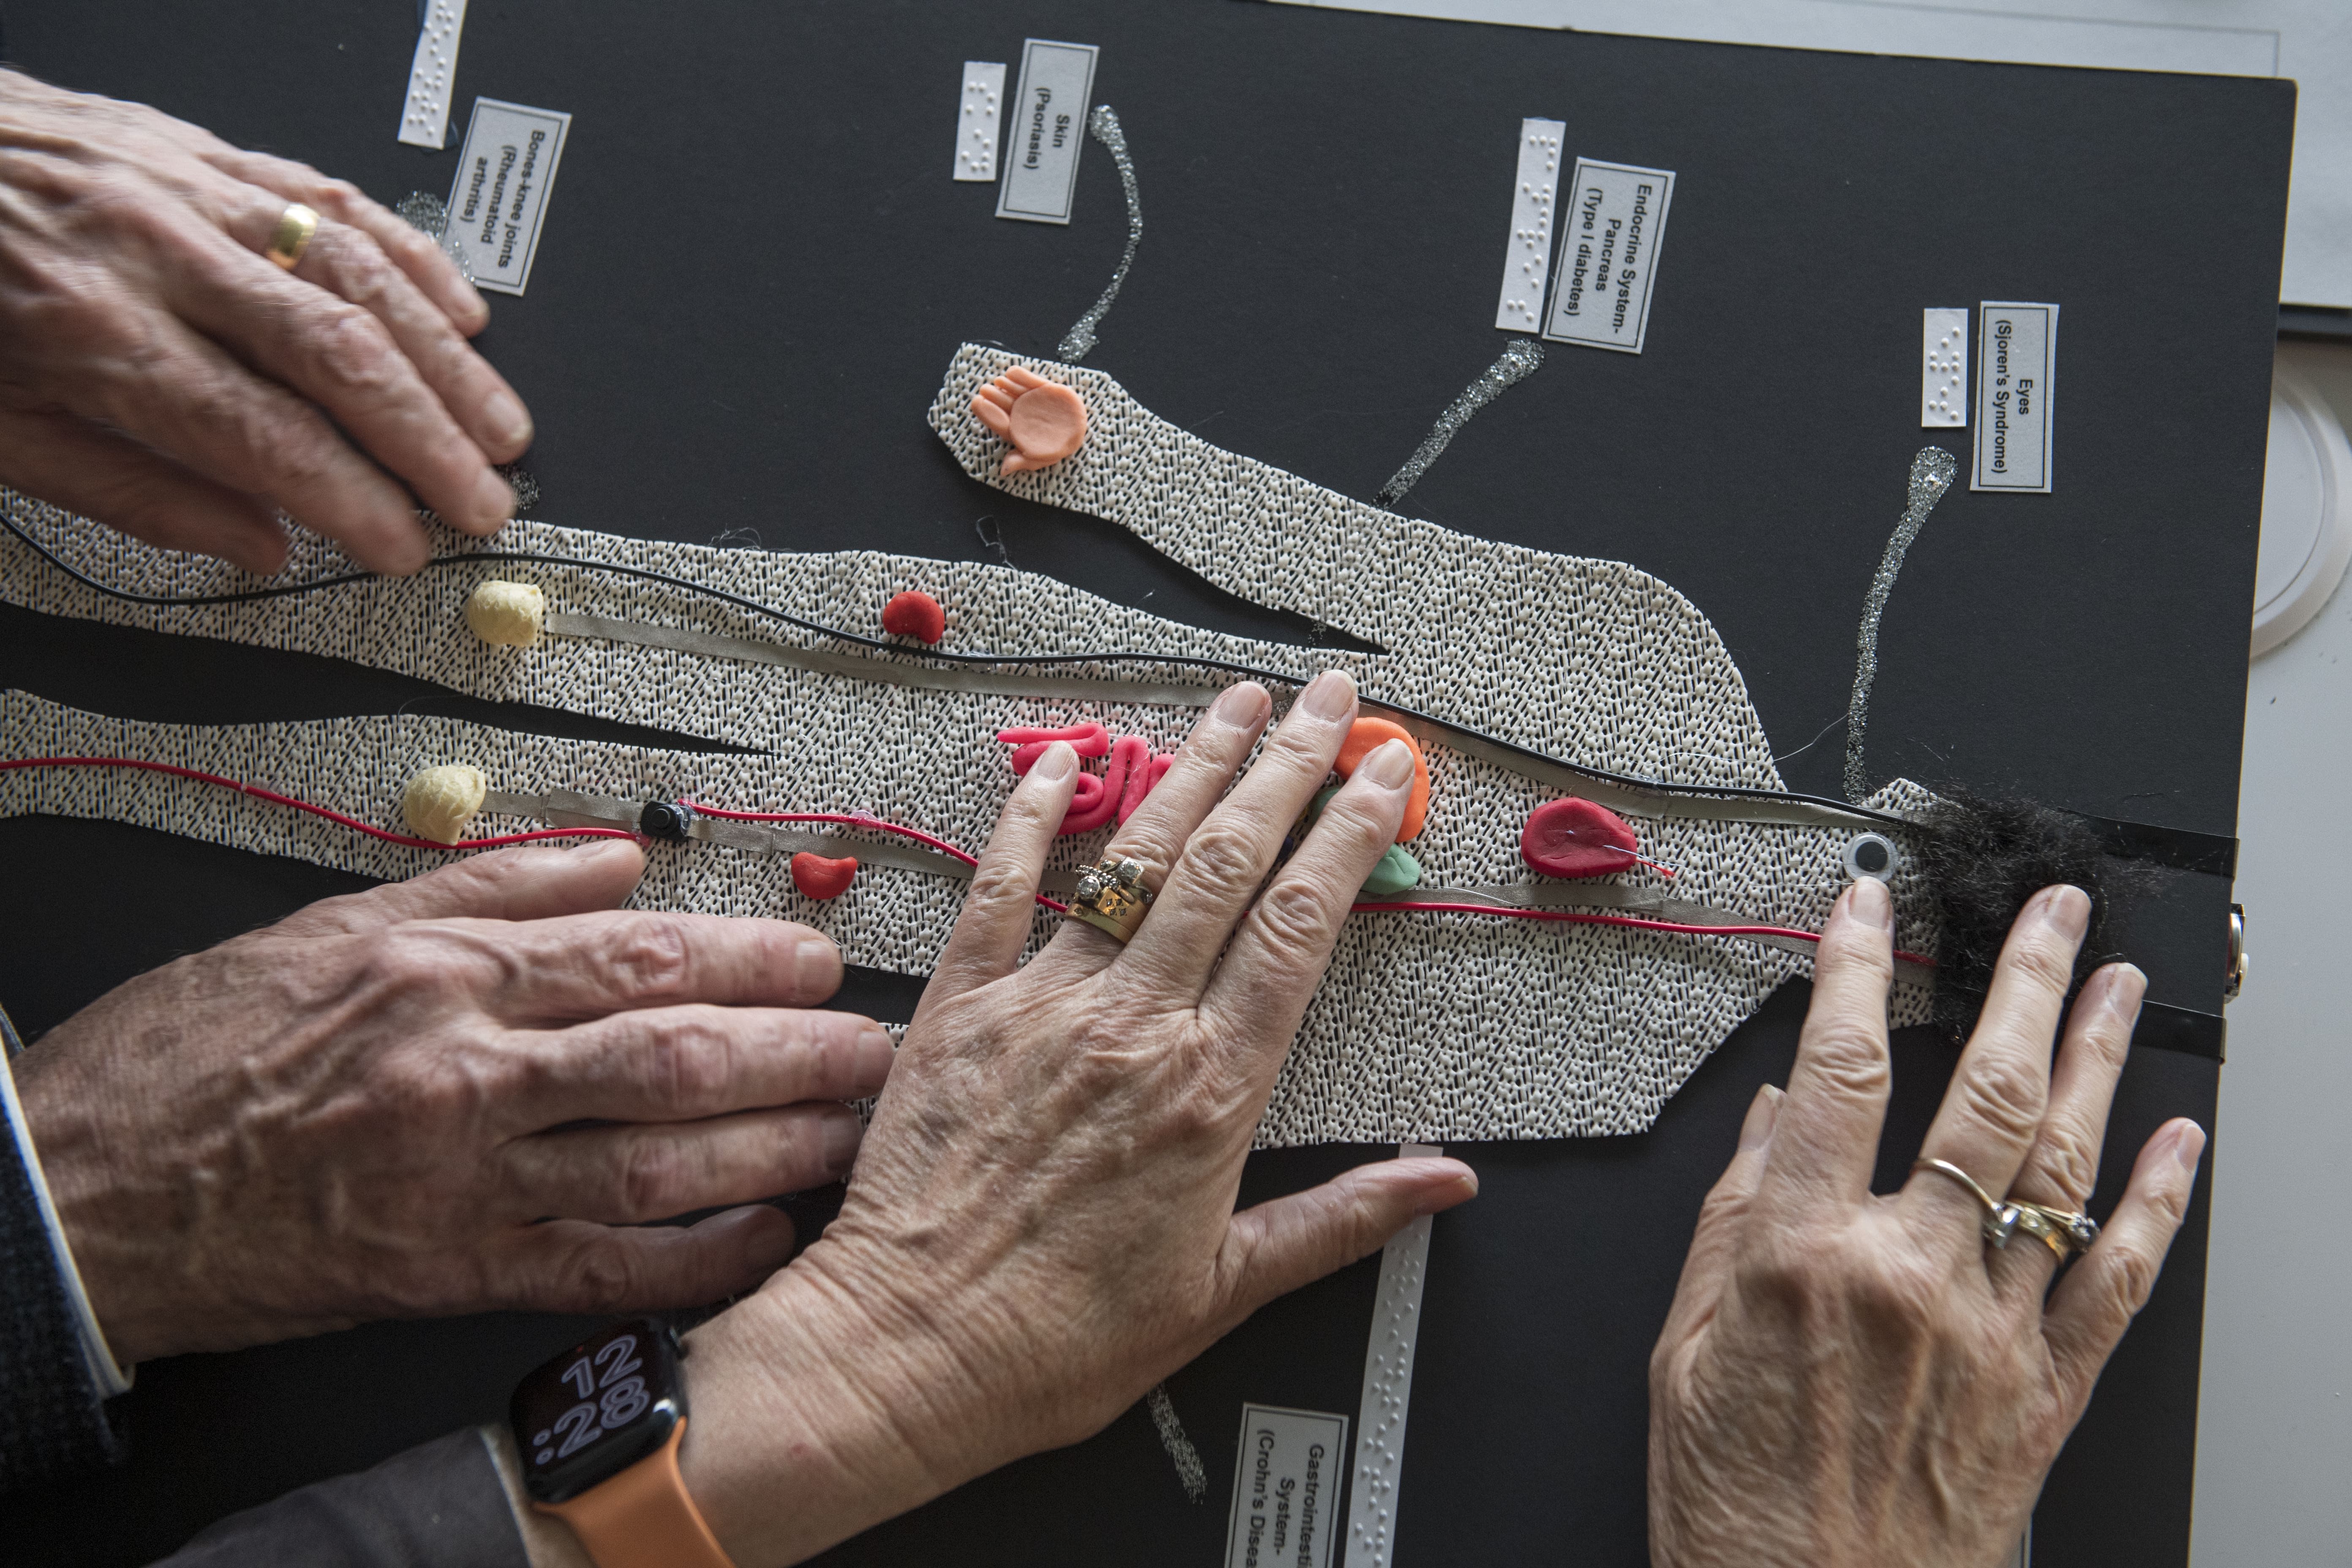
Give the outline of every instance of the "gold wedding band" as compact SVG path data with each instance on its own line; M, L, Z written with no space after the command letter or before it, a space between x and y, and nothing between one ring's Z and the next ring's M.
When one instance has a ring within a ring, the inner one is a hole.
M278 218L265 256L289 272L297 266L317 230L320 221L318 214L305 205L293 203L288 205Z
M1126 944L1139 929L1155 897L1139 884L1143 865L1130 858L1105 859L1082 870L1067 912L1069 917L1096 927Z
M2062 1263L2091 1247L2099 1236L2099 1226L2086 1215L2022 1200L1995 1201L1971 1175L1953 1163L1938 1159L1920 1158L1911 1169L1933 1171L1961 1184L1981 1205L1980 1230L1987 1244L2004 1250L2012 1236L2021 1230L2047 1245Z

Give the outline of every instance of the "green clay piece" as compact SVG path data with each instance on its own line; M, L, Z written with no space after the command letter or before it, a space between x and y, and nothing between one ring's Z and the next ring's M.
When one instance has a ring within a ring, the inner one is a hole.
M1377 898L1395 894L1419 885L1423 873L1419 861L1400 844L1391 844L1363 884L1360 894ZM1334 784L1319 792L1307 808L1301 819L1302 828L1313 825L1341 787Z
M1362 885L1361 893L1377 897L1395 894L1417 886L1423 877L1423 869L1416 858L1401 845L1391 844Z

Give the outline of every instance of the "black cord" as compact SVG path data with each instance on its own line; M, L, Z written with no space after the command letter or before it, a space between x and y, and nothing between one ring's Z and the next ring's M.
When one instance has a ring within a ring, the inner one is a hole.
M823 626L717 587L647 569L555 554L509 551L482 551L432 557L421 570L488 562L513 562L608 573L707 597L824 637L877 650L970 666L1024 666L1127 663L1172 665L1301 688L1311 679L1209 658L1160 653L1111 652L1056 655L993 656L919 648ZM1529 760L1638 791L1807 804L1899 827L1912 826L1906 819L1827 797L1746 786L1673 784L1570 763L1461 725L1376 699L1370 704ZM0 524L51 566L102 595L126 602L162 607L195 607L255 602L378 579L379 574L357 572L270 587L201 595L143 595L107 584L57 556L0 510Z

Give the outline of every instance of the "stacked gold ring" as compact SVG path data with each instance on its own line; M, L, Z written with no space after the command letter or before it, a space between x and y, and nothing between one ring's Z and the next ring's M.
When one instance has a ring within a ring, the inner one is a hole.
M304 205L294 203L288 205L278 218L265 255L281 268L290 271L298 265L309 244L315 236L320 221L318 213Z
M1960 1184L1981 1205L1980 1229L1987 1244L2004 1250L2012 1236L2021 1231L2044 1243L2063 1263L2095 1244L2100 1228L2087 1215L2021 1200L1995 1200L1966 1172L1949 1162L1924 1157L1915 1162L1913 1171L1929 1170Z
M1083 869L1067 911L1069 917L1087 923L1126 943L1139 929L1155 897L1141 885L1142 864L1130 858L1105 859Z

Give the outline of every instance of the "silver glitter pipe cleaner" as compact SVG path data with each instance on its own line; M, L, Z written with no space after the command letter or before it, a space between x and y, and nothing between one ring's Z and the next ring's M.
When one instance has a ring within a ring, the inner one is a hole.
M1116 163L1128 208L1129 235L1124 253L1110 282L1095 303L1066 334L1057 348L1062 362L1075 364L1097 345L1097 328L1118 296L1135 257L1143 228L1138 184L1132 162L1118 119L1108 105L1097 105L1087 121L1093 137L1106 147Z
M1502 391L1538 369L1544 357L1540 346L1531 339L1513 338L1496 363L1473 382L1442 414L1429 435L1375 497L1375 504L1391 508L1416 482L1470 417Z
M1857 664L1847 721L1844 784L1847 799L1859 805L1870 792L1864 766L1864 743L1869 697L1877 667L1877 642L1881 617L1907 551L1957 473L1957 460L1941 447L1928 447L1917 452L1910 471L1907 505L1891 535L1867 597L1857 639Z
M1174 1464L1189 1501L1196 1505L1204 1503L1207 1488L1205 1471L1202 1459L1181 1422L1162 1383L1152 1387L1147 1397L1148 1408L1162 1445Z
M445 254L450 257L469 284L476 280L466 253L448 226L446 206L441 198L426 192L414 191L395 205L394 210L408 225L435 238Z

